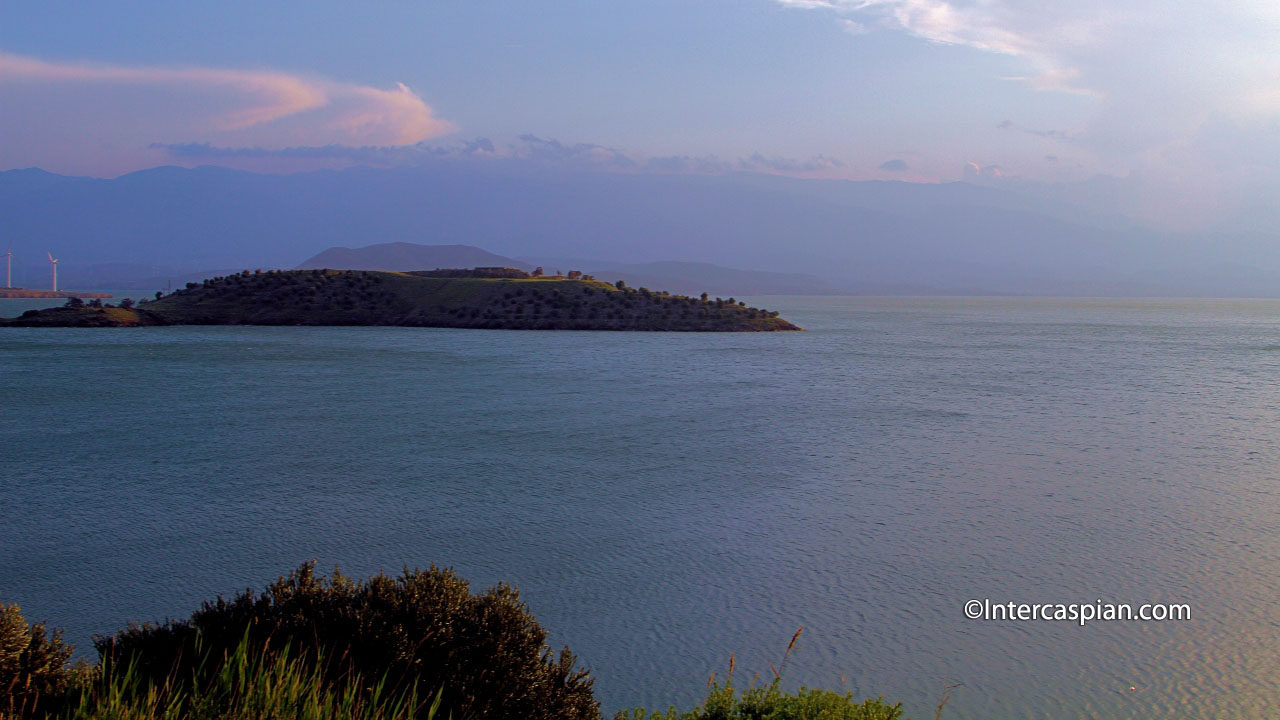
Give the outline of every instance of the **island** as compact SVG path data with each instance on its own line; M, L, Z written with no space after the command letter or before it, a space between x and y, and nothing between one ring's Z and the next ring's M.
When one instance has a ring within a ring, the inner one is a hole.
M770 312L730 298L689 297L598 281L577 271L551 277L512 268L472 268L400 272L325 269L249 271L212 278L136 304L126 298L118 306L73 300L63 307L27 311L17 318L0 319L1 327L125 327L186 325L396 326L541 330L718 331L777 331L802 329Z

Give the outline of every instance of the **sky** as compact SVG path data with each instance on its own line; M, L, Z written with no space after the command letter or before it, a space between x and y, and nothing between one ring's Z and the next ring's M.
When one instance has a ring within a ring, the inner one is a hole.
M129 0L113 3L0 1L0 170L36 166L59 173L108 177L161 164L219 164L271 172L358 163L394 164L440 152L522 156L572 147L579 159L681 171L755 170L809 176L930 182L965 180L1031 188L1073 188L1101 175L1122 179L1129 213L1191 228L1222 221L1251 207L1265 206L1280 175L1280 3L1222 0L1213 3L1145 0L641 0L626 2L524 0L517 3L416 0L182 3Z

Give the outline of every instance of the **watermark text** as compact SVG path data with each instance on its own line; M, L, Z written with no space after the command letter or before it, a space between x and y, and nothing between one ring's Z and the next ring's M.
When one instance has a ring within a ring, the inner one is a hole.
M1006 621L1074 622L1082 626L1095 621L1137 621L1141 622L1186 621L1191 619L1191 607L1187 604L1145 603L1139 604L1102 602L1101 598L1092 603L1040 603L1000 602L988 598L969 600L964 604L965 617L973 620Z

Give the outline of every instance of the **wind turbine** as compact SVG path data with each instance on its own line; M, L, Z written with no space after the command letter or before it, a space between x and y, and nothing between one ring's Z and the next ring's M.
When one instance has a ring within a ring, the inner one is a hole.
M52 288L53 292L57 293L57 266L58 260L52 257L51 253L47 253L52 266L53 287Z
M12 258L13 254L10 249L6 254L7 264L7 280L6 287L11 289L11 278L12 274L11 272Z

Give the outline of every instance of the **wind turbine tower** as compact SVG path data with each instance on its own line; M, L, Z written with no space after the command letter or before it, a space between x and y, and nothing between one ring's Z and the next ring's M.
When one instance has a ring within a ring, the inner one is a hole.
M52 289L56 294L57 290L57 266L58 260L52 257L51 253L47 253L47 254L52 265L52 279L53 285Z
M7 265L7 277L6 288L11 288L11 274L12 276L11 270L12 258L13 254L11 250L6 253Z

